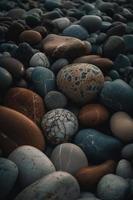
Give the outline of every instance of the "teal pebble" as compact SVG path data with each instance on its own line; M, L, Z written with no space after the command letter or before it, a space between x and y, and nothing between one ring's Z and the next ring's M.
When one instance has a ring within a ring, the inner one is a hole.
M11 86L12 82L12 77L10 73L5 69L1 67L0 68L0 88L1 90L5 90L9 88Z
M114 80L121 78L120 77L119 73L115 70L111 70L109 73L109 75L113 81Z
M48 92L55 89L55 76L53 72L47 68L41 67L36 67L33 71L31 77L33 85L35 89L38 94L44 97Z
M108 160L114 158L118 156L122 147L122 143L117 139L113 137L106 135L94 129L83 129L78 132L74 139L74 143L77 145L84 151L88 158L88 160L90 160L95 163L104 162L102 161Z

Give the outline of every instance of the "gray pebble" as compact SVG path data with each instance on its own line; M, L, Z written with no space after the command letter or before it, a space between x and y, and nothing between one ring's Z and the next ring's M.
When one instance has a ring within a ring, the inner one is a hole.
M133 178L133 169L130 162L124 159L123 159L121 160L120 160L117 166L116 171L116 175L120 176L124 178Z
M133 158L133 143L129 144L127 144L127 145L123 147L125 148L123 148L121 153L122 157L128 160L132 160Z
M49 60L48 60L47 56L43 53L40 52L35 54L31 57L30 62L30 67L35 67L39 66L49 68L50 66Z

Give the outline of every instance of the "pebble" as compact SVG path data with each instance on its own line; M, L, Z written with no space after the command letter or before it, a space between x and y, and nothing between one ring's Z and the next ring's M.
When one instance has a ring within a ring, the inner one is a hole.
M83 40L87 39L88 35L88 33L82 26L78 25L70 25L70 26L64 29L63 34L64 36L68 36L77 38L81 40Z
M31 75L32 82L35 89L37 93L43 97L50 91L55 89L55 76L53 72L49 69L44 67L36 67L35 70L34 69Z
M74 143L80 147L85 153L87 156L88 160L89 160L95 163L103 162L103 161L114 158L117 158L119 154L122 147L122 143L117 139L113 137L98 131L94 129L81 129L76 135L74 139Z
M50 65L49 61L47 57L44 53L39 52L35 54L34 54L31 58L29 62L29 63L31 67L35 67L39 66L49 68L50 66Z
M87 29L89 33L95 32L101 29L102 21L101 17L94 15L86 15L82 17L80 21L81 26L82 26Z
M115 172L115 169L116 165L115 161L111 160L109 160L101 164L92 166L84 167L80 169L79 170L75 175L75 176L78 181L81 188L88 190L94 190L96 187L101 178L105 175L111 173Z
M24 69L25 71L24 66L19 60L18 60L14 58L10 57L4 57L0 59L0 66L7 70L12 76L13 78L18 79L24 75Z
M125 43L123 38L119 36L110 36L106 42L105 43L103 47L103 53L105 57L109 58L114 59L116 58L118 54L123 53L124 53L125 49Z
M22 188L24 188L30 185L41 178L46 176L47 175L52 173L55 172L55 168L54 166L47 156L39 150L34 147L25 145L20 147L16 148L13 152L12 151L8 158L16 164L18 168L19 172L19 178L18 180Z
M116 58L114 62L114 68L117 70L121 69L119 68L124 68L132 65L131 64L131 63L129 59L126 55L120 54L119 54Z
M66 172L62 172L58 171L59 172L54 172L50 174L35 182L23 190L15 199L16 200L23 200L25 199L32 200L37 198L39 200L44 200L42 199L49 200L51 197L51 199L66 200L71 200L69 199L75 200L79 197L80 193L80 189L78 184L76 180L73 176Z
M75 133L77 132L78 128L78 121L76 117L73 113L66 109L62 109L60 107L59 109L55 109L50 111L45 114L42 120L41 126L44 133L48 141L52 144L58 144L66 142L68 142Z
M76 38L65 36L61 36L53 34L49 34L43 41L42 39L42 51L46 53L48 55L53 57L54 58L64 58L73 59L79 56L81 56L87 53L87 49L85 43L82 41Z
M91 101L95 98L102 87L103 87L104 79L103 75L101 71L98 67L95 66L90 64L81 63L79 64L73 64L66 66L60 70L57 76L57 85L60 90L68 97L73 101L80 104L84 104Z
M70 18L64 17L59 17L61 18L54 19L52 22L57 29L62 32L63 30L70 26L71 22L69 19Z
M120 79L117 79L112 82L108 81L109 82L105 82L104 86L101 91L100 96L102 103L109 108L110 108L116 111L121 111L128 112L128 113L132 112L133 108L133 103L132 105L133 99L133 89L124 81Z
M59 58L61 59L57 59L50 67L51 70L56 74L65 66L69 64L69 61L68 60L64 58Z
M124 178L127 178L132 179L133 177L133 167L132 167L130 162L124 159L121 159L118 163L116 170L116 175L120 176Z
M28 118L22 114L12 109L2 106L0 106L0 131L1 129L0 136L0 146L4 154L8 154L12 152L13 150L19 146L24 145L30 145L35 147L41 150L43 150L45 145L44 142L44 138L41 131L37 125L32 121Z
M58 108L62 108L66 107L67 103L67 99L61 92L57 91L50 91L50 93L49 91L45 97L44 101L47 109L50 110L56 109Z
M12 75L5 69L1 67L0 68L0 89L3 91L5 91L11 86L12 82Z
M109 119L109 113L107 109L103 106L99 104L88 104L81 108L81 110L80 110L78 118L79 118L79 121L83 126L88 127L95 127L104 123Z
M121 152L122 157L128 160L133 160L133 143L131 143L126 145L125 145Z
M7 196L11 191L13 187L14 186L18 176L18 169L15 163L5 158L0 157L0 181L1 179L0 184L0 195L1 199L6 199Z
M40 124L41 122L41 120L45 112L45 109L43 100L39 95L32 91L28 89L17 87L19 88L11 88L6 94L4 100L4 105L17 111L25 115L35 122L35 123Z
M110 123L110 127L112 131L113 134L117 137L124 142L132 142L133 138L133 120L127 113L123 112L116 112L111 118Z
M73 174L77 173L78 170L83 167L87 167L88 165L88 161L86 156L82 150L76 145L69 143L65 143L57 146L53 151L51 155L51 160L53 163L57 171L65 171L73 175Z
M98 197L102 199L103 200L125 200L125 198L126 198L128 194L129 188L128 182L123 178L119 176L113 174L110 174L106 175L102 178L98 184L97 189L97 193Z
M126 34L128 35L124 35L123 39L124 37L124 39L126 50L126 51L131 52L133 52L133 48L132 44L133 40L133 35L131 34Z
M26 30L22 32L19 37L21 43L22 42L26 42L31 45L34 45L38 43L42 40L42 37L40 33L36 31L30 30Z

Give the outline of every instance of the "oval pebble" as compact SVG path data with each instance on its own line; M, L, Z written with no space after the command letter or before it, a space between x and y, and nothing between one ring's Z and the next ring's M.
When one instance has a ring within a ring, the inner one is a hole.
M35 88L36 92L40 95L44 97L48 92L55 89L55 76L53 72L49 69L44 67L36 67L35 70L34 69L31 76L33 85Z
M124 142L131 142L133 139L133 120L127 113L123 112L116 112L112 117L110 121L110 127L112 131L113 134Z
M55 199L62 200L77 200L80 194L80 189L78 184L75 178L71 175L65 172L54 172L39 180L34 183L28 187L23 190L15 199L16 200L24 200L26 199L31 200L35 199L40 200L50 200L48 199L57 200Z
M0 158L0 198L3 199L1 200L6 199L7 196L10 192L15 184L16 181L18 176L18 169L15 163L5 158Z
M125 145L121 152L122 157L128 160L133 160L133 143Z
M55 167L54 166L47 156L39 150L34 147L30 146L21 146L16 149L10 154L8 158L16 164L18 168L19 172L19 182L21 186L21 187L25 187L31 184L37 180L55 171Z
M1 67L0 68L0 89L4 91L5 90L6 90L11 86L12 82L12 77L10 73L5 69Z
M129 189L129 185L127 181L123 178L119 176L113 174L109 174L107 175L106 175L102 178L98 184L97 190L97 194L99 198L101 198L103 200L125 200L128 195Z
M132 179L133 177L133 167L132 167L130 162L124 159L123 159L119 161L116 169L116 175L120 176L124 178L127 178Z
M55 109L50 111L45 114L42 120L41 126L44 133L48 141L52 144L58 144L63 143L69 141L74 134L75 134L78 129L78 121L76 117L73 113L66 109L64 109L58 108L60 109Z
M69 143L63 143L65 144L58 145L53 151L51 156L51 160L53 163L57 171L65 171L71 174L75 174L79 169L83 167L87 167L88 166L88 162L86 156L82 150L76 145Z
M35 147L41 150L43 150L45 145L44 142L44 138L41 131L35 123L31 120L22 114L12 109L2 106L0 106L0 147L5 154L9 154L12 151L19 146L24 145L30 145Z
M72 100L77 103L84 104L91 101L95 98L102 87L103 87L104 79L103 75L100 69L97 67L93 65L84 63L80 63L78 64L73 64L66 66L60 70L57 76L57 85L60 90L68 97Z
M34 54L31 58L29 63L31 67L35 67L40 66L44 67L49 68L50 64L49 61L47 57L44 53L39 52L39 53Z
M55 91L51 91L47 93L44 100L45 102L45 104L48 110L51 110L59 108L64 108L67 104L67 99L61 92Z
M42 37L40 33L36 31L32 30L27 30L23 31L20 35L19 38L21 42L26 42L31 45L33 45L39 43L42 39Z

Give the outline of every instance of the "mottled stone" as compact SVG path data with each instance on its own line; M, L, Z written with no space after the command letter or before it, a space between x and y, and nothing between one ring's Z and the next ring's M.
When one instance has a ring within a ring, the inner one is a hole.
M50 65L49 61L47 57L44 53L39 52L35 54L34 54L31 58L29 63L31 67L35 67L40 66L48 68L50 67Z
M58 144L69 141L74 134L75 134L78 129L78 121L75 115L69 111L65 109L55 109L53 110L48 112L44 115L41 126L42 126L43 131L48 141L52 144Z
M100 69L94 65L83 63L80 64L72 64L65 67L60 70L57 76L57 84L59 89L68 97L74 101L74 102L83 104L91 101L95 98L102 87L103 87L104 79L103 75Z

